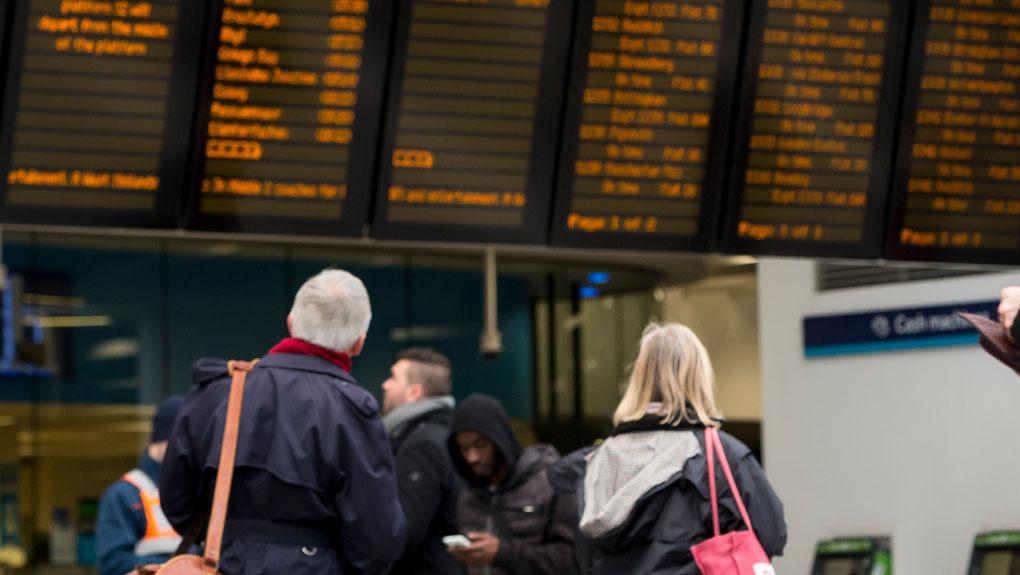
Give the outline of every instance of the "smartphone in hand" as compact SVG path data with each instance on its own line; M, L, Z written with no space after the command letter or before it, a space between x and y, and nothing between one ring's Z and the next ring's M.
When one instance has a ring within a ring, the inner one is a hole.
M465 536L460 534L450 535L443 537L442 542L449 548L467 547L471 545L471 541Z

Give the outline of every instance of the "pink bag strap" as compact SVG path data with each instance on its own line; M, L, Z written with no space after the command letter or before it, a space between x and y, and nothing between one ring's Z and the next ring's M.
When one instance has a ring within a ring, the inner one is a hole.
M713 521L714 536L720 536L720 529L717 492L714 465L714 452L718 453L720 463L734 499L745 525L749 531L753 531L753 526L733 476L720 438L718 429L713 427L705 427L705 434L706 456L708 467L709 483Z
M705 448L709 481L710 500L713 524L713 532L715 537L720 536L720 526L715 471L715 460L714 456L715 448L714 443L711 438L711 433L716 428L705 427Z

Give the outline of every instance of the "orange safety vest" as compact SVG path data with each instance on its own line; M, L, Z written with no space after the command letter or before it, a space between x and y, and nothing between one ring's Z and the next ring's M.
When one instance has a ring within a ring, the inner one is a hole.
M168 555L174 553L181 542L181 538L173 529L161 508L158 487L149 476L139 469L134 469L123 476L124 480L132 484L139 490L139 494L146 518L146 531L142 539L137 542L134 552L137 556L160 555Z

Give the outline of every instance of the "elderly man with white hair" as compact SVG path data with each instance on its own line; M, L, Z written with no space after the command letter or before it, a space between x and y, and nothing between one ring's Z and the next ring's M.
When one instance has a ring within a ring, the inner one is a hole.
M244 395L236 460L220 565L221 574L384 574L403 549L406 525L397 494L391 450L373 396L358 385L350 374L352 358L362 351L371 318L370 300L362 281L343 270L327 270L308 280L299 290L287 320L290 336L271 349L249 374ZM194 388L179 417L167 451L160 484L164 514L181 534L210 510L230 385L226 361L205 359L194 364Z

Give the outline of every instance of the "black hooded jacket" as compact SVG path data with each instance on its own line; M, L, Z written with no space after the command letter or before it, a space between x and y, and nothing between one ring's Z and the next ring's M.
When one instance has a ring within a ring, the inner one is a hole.
M559 459L557 451L550 445L536 445L523 449L515 436L507 416L498 401L488 396L475 394L461 402L455 412L448 444L450 455L456 469L469 485L461 493L458 505L457 521L460 532L484 531L493 533L500 538L500 546L491 571L492 575L569 575L578 573L573 547L578 523L576 503L573 497L555 495L547 475L547 468ZM499 486L489 486L485 479L476 477L461 454L456 441L456 433L471 430L488 437L511 470ZM470 573L488 573L484 570L474 570Z
M446 408L424 414L408 425L399 435L392 437L400 501L408 524L405 552L395 564L389 575L461 575L464 569L448 552L442 541L442 537L456 533L456 505L461 486L459 478L453 469L445 446L452 418L452 409Z
M665 425L659 422L660 417L649 417L642 421L624 424L616 429L612 438L597 449L603 451L602 476L592 469L595 459L594 447L570 454L548 470L550 480L561 497L574 496L583 514L582 525L589 516L587 508L591 506L595 520L581 528L596 532L591 536L582 533L578 538L578 559L586 575L698 575L700 571L692 558L690 547L713 536L706 460L704 454L704 428L698 424ZM786 543L787 534L782 505L755 458L746 446L726 433L719 433L737 485L752 521L755 533L765 552L771 557L781 555ZM718 478L720 518L722 533L745 529L731 492L720 470ZM592 475L592 490L599 500L587 501L587 475ZM620 490L600 493L596 488L616 483Z

